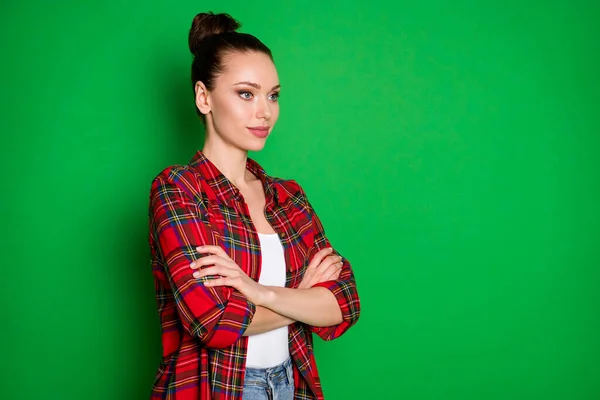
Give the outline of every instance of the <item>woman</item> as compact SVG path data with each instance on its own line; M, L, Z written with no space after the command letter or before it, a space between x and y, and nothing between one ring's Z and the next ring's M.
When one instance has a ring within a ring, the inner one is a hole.
M260 165L248 157L248 152L262 149L278 118L280 85L270 50L254 36L236 32L240 24L227 14L200 13L193 19L188 44L193 55L192 80L197 110L205 126L206 138L202 151L198 151L189 164L168 167L153 180L150 198L150 241L153 271L162 330L163 357L152 391L152 399L322 399L323 395L313 353L312 332L327 340L337 338L357 322L360 307L351 265L331 247L318 218L298 183L269 176Z

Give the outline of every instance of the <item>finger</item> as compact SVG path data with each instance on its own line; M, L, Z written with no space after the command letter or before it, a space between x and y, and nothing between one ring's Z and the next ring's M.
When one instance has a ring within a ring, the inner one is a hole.
M310 270L307 269L307 274L311 273L310 274L310 281L314 283L310 284L311 287L315 283L322 282L326 281L328 276L332 274L332 271L326 272L334 264L339 260L339 257L335 255L331 255L324 258L320 264L316 267Z
M337 267L336 271L330 279L331 280L336 280L340 277L343 266L343 262L340 262L338 266Z
M333 249L330 247L321 250L314 255L313 258L309 264L307 268L315 268L320 265L324 258L330 254L332 253Z
M203 245L205 246L200 246L196 248L196 252L203 254L209 253L214 254L220 256L229 260L232 260L222 247L213 245Z
M213 275L217 275L225 277L234 277L239 276L239 272L234 269L225 266L219 265L211 266L195 272L192 274L196 278L201 278Z
M228 278L216 278L218 279L214 279L203 282L205 286L213 287L224 286L231 286L231 284Z
M237 289L240 290L242 281L240 279L236 278L226 277L222 277L224 278L219 278L210 280L205 282L204 283L205 286L213 287L224 286L229 286Z
M231 263L231 261L220 256L216 255L209 255L211 256L206 256L194 261L189 265L193 269L198 269L208 265L227 265Z
M324 271L322 275L321 282L338 279L343 263L339 262L338 262L331 265Z
M341 256L335 255L330 255L323 260L319 266L318 265L317 271L323 271L327 270L330 266L339 262L342 260Z

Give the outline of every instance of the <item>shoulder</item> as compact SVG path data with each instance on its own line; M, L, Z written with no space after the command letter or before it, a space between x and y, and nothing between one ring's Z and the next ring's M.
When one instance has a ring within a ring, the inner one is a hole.
M280 201L284 201L289 198L293 203L306 208L310 207L306 194L303 188L299 182L293 179L272 178L274 182Z
M166 167L153 178L151 185L151 196L155 196L158 194L164 195L169 193L183 195L186 197L197 200L201 198L202 188L201 181L205 179L193 168L188 165L181 165L177 164Z
M166 167L156 175L153 179L153 184L156 183L178 184L180 182L192 179L197 180L203 178L195 170L188 165L181 165L177 164Z
M301 186L296 180L292 179L286 179L275 177L271 177L275 185L282 189L283 190L285 190L291 194L296 192L300 192L302 191L302 187Z

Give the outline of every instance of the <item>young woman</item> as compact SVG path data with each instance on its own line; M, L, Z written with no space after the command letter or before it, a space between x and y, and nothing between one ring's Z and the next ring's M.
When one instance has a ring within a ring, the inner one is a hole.
M150 197L150 245L162 334L163 356L152 391L152 399L322 399L323 395L313 352L312 333L331 341L346 332L359 318L360 306L351 265L331 247L320 221L299 183L269 176L259 164L248 157L248 152L262 149L278 118L280 83L270 50L254 36L236 32L240 24L227 14L200 13L193 19L188 44L193 55L192 80L197 110L205 126L205 143L188 164L167 167L153 180Z

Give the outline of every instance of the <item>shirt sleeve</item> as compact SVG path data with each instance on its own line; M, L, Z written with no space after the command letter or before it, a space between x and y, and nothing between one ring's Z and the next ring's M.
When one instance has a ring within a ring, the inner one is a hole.
M150 201L150 224L155 244L164 264L164 271L172 292L178 314L184 328L191 335L199 339L206 347L217 348L224 348L232 345L241 337L249 325L255 311L255 305L249 301L238 291L230 287L206 287L201 279L193 278L194 270L189 267L190 263L199 258L200 254L195 251L196 247L202 245L218 245L205 216L204 205L194 201L172 182L168 180L168 175L163 173L152 182Z
M325 327L320 327L308 326L309 330L316 334L324 340L332 340L339 337L358 321L360 314L360 302L358 294L354 274L350 262L337 251L331 244L327 237L323 226L317 214L308 199L303 189L300 187L301 194L304 199L305 204L311 214L314 233L314 244L309 254L310 260L320 250L327 247L333 247L334 253L342 257L343 265L338 279L319 283L312 287L325 287L333 293L337 301L341 311L343 319L341 323L336 325Z

